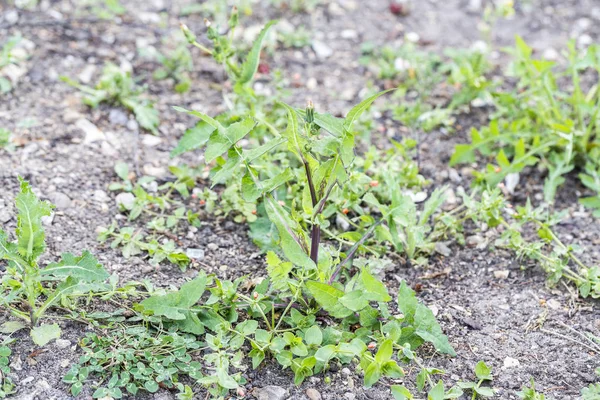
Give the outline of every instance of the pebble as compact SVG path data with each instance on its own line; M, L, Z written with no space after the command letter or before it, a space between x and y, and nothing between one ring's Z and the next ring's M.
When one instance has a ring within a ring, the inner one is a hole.
M338 214L336 216L336 224L339 229L345 232L349 230L350 226L349 222Z
M352 393L349 392L344 394L344 397L349 400L353 400L357 397L356 396L354 393Z
M521 364L520 363L517 359L510 357L506 357L504 360L502 369L509 369L517 367Z
M52 225L53 219L54 221L55 214L54 212L50 212L52 213L48 216L43 216L41 217L41 221L44 226L48 226Z
M584 35L579 36L577 40L577 44L579 48L585 48L592 44L593 42L593 40L590 35L586 34L582 34Z
M108 202L110 199L108 195L105 191L98 189L93 192L93 199L98 202L102 203L104 202Z
M134 132L138 130L139 129L139 125L137 121L133 119L130 119L127 123L127 129Z
M420 40L420 36L415 32L410 32L406 34L405 39L410 42L416 43Z
M167 171L166 168L162 167L156 167L151 164L145 164L142 169L145 175L161 178L165 177L167 175Z
M341 372L342 374L346 376L352 375L351 374L351 372L349 368L345 367L341 370Z
M279 386L270 385L262 388L255 388L253 392L254 396L259 400L283 400L287 398L287 390Z
M59 348L60 349L64 349L70 346L71 344L72 343L68 340L64 339L56 339L55 344L55 346Z
M497 270L492 273L494 274L495 278L500 279L507 279L509 275L509 270Z
M217 244L213 243L209 243L207 246L208 249L212 251L214 251L218 250L219 246Z
M357 39L358 37L358 32L355 30L349 29L345 29L340 32L340 37L344 39Z
M452 255L452 251L445 243L441 242L436 242L435 245L435 251L440 254L446 257L448 257Z
M310 388L306 390L306 394L309 399L312 400L321 400L322 398L322 397L319 391L313 388Z
M19 19L19 15L17 11L15 10L9 10L4 13L4 19L9 25L13 25L17 23Z
M54 192L48 196L51 202L59 209L66 209L70 207L71 205L71 200L66 194L59 192Z
M187 249L186 250L186 255L190 258L196 260L200 260L204 259L205 255L205 253L203 249L193 248L189 248Z
M466 238L466 242L467 246L471 247L475 247L483 243L484 239L482 236L478 235L473 235Z
M129 118L127 114L121 109L117 108L115 108L110 110L109 115L109 122L113 125L117 125L124 126L128 124Z
M548 48L543 52L543 56L542 57L547 60L554 61L558 60L559 56L559 55L558 51L553 48Z
M121 209L123 208L128 210L132 208L134 204L135 200L135 196L131 193L123 192L117 195L115 199L117 206Z
M70 366L71 365L71 361L68 359L64 359L60 362L60 366L63 368L66 368Z
M21 357L17 355L18 356L13 357L13 358L10 364L10 368L16 371L21 371L22 369L22 362Z
M510 194L514 194L514 190L518 185L520 180L520 176L519 173L509 173L505 178L505 187Z
M89 84L91 81L96 70L96 66L92 64L87 64L83 69L77 76L78 80L85 84Z
M312 47L316 55L319 59L324 59L328 58L333 54L333 50L326 44L325 43L318 40L314 40L312 44Z
M0 200L0 223L5 223L12 219L12 205L8 204L8 206L4 200Z
M318 86L318 82L316 78L312 77L311 77L307 80L306 87L307 89L311 90L315 90Z
M104 141L106 138L103 132L99 129L93 123L88 120L84 118L80 118L75 122L75 126L83 131L85 135L84 140L84 144L92 143L98 141Z
M82 118L82 115L78 112L74 110L67 110L63 115L63 122L70 124Z
M162 143L162 139L159 137L149 134L145 134L143 135L142 136L142 144L147 147L155 147Z
M546 302L546 303L549 308L555 310L557 310L561 308L561 306L560 302L555 299L551 299Z

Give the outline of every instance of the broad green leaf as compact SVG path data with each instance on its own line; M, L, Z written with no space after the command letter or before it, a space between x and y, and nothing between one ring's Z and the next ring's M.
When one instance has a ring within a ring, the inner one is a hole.
M281 248L288 259L295 264L310 269L315 269L316 265L306 252L305 247L302 246L303 240L294 229L300 229L291 219L286 216L286 213L278 203L271 198L267 198L265 204L265 208L270 219L277 227L280 238L280 242Z
M61 278L72 277L84 282L102 282L109 278L108 273L90 252L84 251L82 255L77 257L70 253L63 253L61 257L61 261L57 263L52 263L40 271L40 275L55 278Z
M421 304L418 304L414 319L414 323L416 327L415 333L423 339L433 344L434 346L439 352L453 356L457 355L446 337L443 333L432 311L427 307Z
M428 393L427 400L444 400L444 396L445 392L444 387L442 380L439 380L437 384L432 388L430 389Z
M468 144L459 144L455 146L454 151L451 157L449 162L449 166L455 166L456 164L469 163L475 162L475 153L472 146Z
M304 338L307 344L309 345L313 345L320 346L323 340L323 335L320 328L318 326L314 325L313 325L305 332L305 336Z
M205 145L211 135L216 129L205 121L200 121L192 128L188 129L178 143L175 149L172 150L171 157L174 157L186 152L200 148Z
M393 352L393 343L391 339L388 339L382 342L375 356L375 360L376 362L381 364L391 359Z
M367 299L373 301L388 302L392 300L388 293L387 289L383 283L378 279L374 277L365 269L363 269L360 274L359 279L360 285L364 290L364 294Z
M414 398L413 396L407 388L401 385L392 385L391 387L391 391L393 396L395 400L411 400Z
M11 334L20 330L26 327L24 323L20 321L8 321L0 325L0 333L7 334Z
M45 236L43 227L40 219L45 216L49 216L53 207L51 204L45 201L40 201L32 191L28 183L19 177L21 190L17 196L15 202L18 212L16 233L17 237L18 253L29 261L33 261L42 254L45 249Z
M178 106L174 106L173 109L179 112L183 112L197 117L211 126L216 129L220 129L222 130L226 128L222 125L216 120L204 113L197 111L188 110L184 108Z
M353 311L343 306L339 301L344 295L344 292L328 284L315 281L307 281L306 286L319 305L321 305L332 317L339 318L343 318L351 315Z
M254 41L252 48L248 54L241 68L241 73L237 83L244 84L250 82L253 78L258 68L263 41L271 26L278 22L274 20L267 23L263 28L256 39Z
M369 388L375 384L381 377L381 373L380 366L377 362L372 362L367 368L365 371L364 378L364 386L368 388Z
M41 347L45 345L51 341L59 338L61 334L61 330L58 324L45 324L33 328L31 331L31 337L35 344Z
M353 311L360 311L369 305L369 301L367 297L363 291L359 290L355 290L345 294L338 300L342 305Z
M476 364L475 369L475 373L476 377L480 380L491 380L492 378L491 368L490 368L486 365L484 361L480 361Z
M243 150L244 157L247 162L250 163L276 147L286 142L288 140L282 136L277 138L273 138L268 141L264 144L258 147L248 150Z
M156 316L164 316L173 320L184 320L191 312L191 308L196 304L203 294L207 283L207 278L205 273L201 273L198 277L193 280L182 285L179 290L162 295L153 296L144 300L140 303L144 310L151 313Z
M253 118L249 117L241 121L232 124L226 128L219 128L211 134L205 152L205 161L208 163L227 152L234 145L251 131L255 127L256 123Z

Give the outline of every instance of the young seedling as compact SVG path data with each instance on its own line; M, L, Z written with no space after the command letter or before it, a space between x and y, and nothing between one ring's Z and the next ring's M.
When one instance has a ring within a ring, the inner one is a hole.
M530 381L530 385L528 386L523 386L522 390L516 394L522 399L525 400L545 400L545 395L541 393L538 393L535 388L535 383L533 378L531 378Z
M26 181L20 179L20 193L16 197L15 204L18 211L17 218L16 241L10 241L7 233L0 229L0 260L6 261L7 267L0 284L0 303L4 306L15 316L27 322L34 342L41 346L60 336L60 327L56 324L41 324L40 322L47 310L69 294L87 292L99 287L103 287L102 283L110 276L89 252L85 252L78 258L69 253L64 253L60 262L51 263L45 268L40 268L37 262L46 249L45 234L41 218L50 215L53 206L49 203L38 199ZM59 282L55 286L52 282Z
M152 103L142 97L144 89L136 85L130 73L124 71L114 64L108 63L104 68L98 84L94 87L85 86L65 76L61 77L63 81L80 90L84 93L83 103L95 109L101 103L105 102L111 104L124 107L132 112L140 126L154 134L158 134L159 116L158 111L153 107Z
M458 382L457 384L460 388L472 391L472 395L471 399L474 400L479 397L490 397L494 396L495 392L492 388L482 386L483 382L487 381L491 381L493 378L491 369L483 361L479 361L475 367L475 374L478 380L477 382Z

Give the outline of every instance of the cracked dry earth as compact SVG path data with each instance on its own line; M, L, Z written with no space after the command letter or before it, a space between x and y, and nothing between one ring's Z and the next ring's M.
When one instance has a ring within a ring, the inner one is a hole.
M202 268L226 278L262 274L263 258L248 238L244 227L227 220L206 219L199 230L179 232L184 246L205 249L203 264L182 274L176 266L151 267L144 258L123 259L120 253L96 242L96 229L119 217L113 194L106 187L114 180L113 165L119 159L136 166L141 173L165 178L168 165L183 161L169 158L169 152L193 120L170 109L174 105L196 108L213 115L224 110L221 95L211 83L223 80L219 67L196 51L192 90L184 95L174 94L168 82L154 82L150 77L154 65L137 56L136 43L158 44L162 36L177 29L180 18L200 32L203 16L179 17L179 11L189 2L161 0L136 1L122 0L129 13L118 21L78 22L77 1L42 1L34 11L17 10L0 1L0 41L20 31L30 57L14 90L0 98L0 126L11 130L20 144L14 152L0 151L0 224L10 231L16 226L12 203L18 188L16 175L25 176L41 197L57 205L53 220L46 226L49 248L44 260L49 263L63 252L89 249L109 271L118 273L122 280L148 278L158 286L179 285ZM384 279L393 294L402 279L421 287L419 296L436 314L458 355L452 359L424 351L426 365L444 368L446 385L471 378L476 361L483 360L492 367L497 399L517 399L516 392L532 377L548 399L577 399L581 388L596 380L593 370L600 365L600 356L560 335L569 335L568 327L600 336L600 314L597 301L580 300L569 286L546 287L544 272L534 265L521 266L511 253L492 249L487 233L473 237L470 248L452 245L446 256L434 256L427 268L410 267L396 259ZM414 31L429 48L441 52L446 46L469 46L480 37L476 26L481 17L481 1L412 1L410 14L402 18L389 13L387 0L351 0L323 1L309 14L276 8L268 0L255 2L253 16L241 19L248 32L274 17L291 30L303 25L313 33L313 48L278 49L268 60L272 68L281 68L291 103L300 104L312 97L318 110L339 113L355 103L372 74L358 63L360 43L368 41L377 45L401 43L405 34ZM498 22L493 39L498 48L512 43L515 32L524 37L537 53L560 51L570 37L585 45L600 35L600 4L595 1L534 0L518 4L515 19ZM15 399L71 399L62 377L80 353L76 343L86 330L80 325L60 320L64 339L51 344L41 353L31 356L36 347L22 334L13 348L12 369L17 388ZM59 80L60 74L93 83L107 60L130 68L146 83L161 115L160 135L156 138L141 131L130 115L104 105L93 111L81 105L80 95ZM272 365L246 373L249 397L264 399L391 399L386 387L362 388L362 378L347 368L330 371L331 384L325 384L322 376L315 376L295 388L290 373ZM453 144L463 141L472 125L486 120L483 111L460 119L462 127L453 136L433 131L423 142L423 174L436 185L449 184L454 190L468 186L468 171L449 171L447 164ZM557 208L568 210L568 216L557 229L562 238L582 246L584 262L592 263L600 261L600 223L578 205L574 194L583 189L572 183L560 193ZM516 204L540 192L540 179L534 172L522 176ZM404 135L395 124L382 118L378 122L389 137ZM172 393L162 391L139 399L175 399ZM267 90L271 79L266 75L256 83ZM415 371L410 370L406 382L414 381ZM92 398L89 387L79 398ZM9 315L0 309L0 323Z

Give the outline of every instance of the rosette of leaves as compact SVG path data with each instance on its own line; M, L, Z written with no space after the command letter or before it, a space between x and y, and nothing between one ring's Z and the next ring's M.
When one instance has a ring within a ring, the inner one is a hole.
M42 324L41 320L48 309L64 300L67 296L105 289L110 286L105 282L110 276L90 253L86 251L79 257L64 252L61 260L50 264L44 268L40 268L38 261L45 251L46 247L45 235L42 218L50 215L53 207L50 203L38 199L27 182L20 178L20 193L16 196L15 205L18 211L15 241L10 240L8 233L0 230L0 260L4 262L6 269L0 282L0 303L14 315L28 324L11 323L10 328L13 332L26 326L31 329L31 336L34 342L41 346L60 336L61 331L57 324Z

